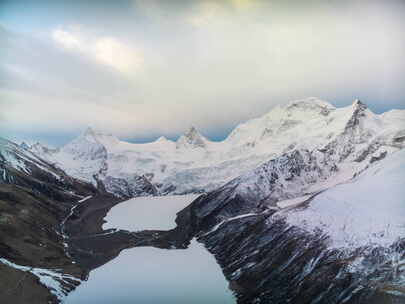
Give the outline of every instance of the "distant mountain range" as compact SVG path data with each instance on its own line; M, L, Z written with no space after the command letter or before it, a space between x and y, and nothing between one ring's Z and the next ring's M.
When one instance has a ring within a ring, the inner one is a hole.
M110 134L102 133L89 128L78 137L63 147L56 149L51 149L39 143L32 145L28 150L65 171L72 176L95 184L97 180L104 181L107 191L129 197L141 194L143 190L152 194L182 193L210 191L240 175L253 169L269 159L275 159L286 153L297 151L304 154L310 151L311 157L316 158L318 169L317 177L313 177L311 184L318 183L318 179L328 183L338 182L349 178L364 169L372 160L394 152L403 147L405 132L405 110L394 110L378 115L371 112L364 104L357 100L352 105L342 108L336 108L327 102L314 98L310 98L291 102L284 106L279 106L263 116L246 122L236 127L226 139L220 142L213 142L202 135L193 127L175 142L162 137L154 142L142 144L134 144L122 141Z

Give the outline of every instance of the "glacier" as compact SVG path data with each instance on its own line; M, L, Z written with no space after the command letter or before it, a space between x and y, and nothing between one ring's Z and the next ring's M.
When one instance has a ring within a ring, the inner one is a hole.
M175 142L162 137L152 143L136 144L123 141L112 135L89 128L78 137L64 146L57 149L47 148L40 144L33 145L30 150L42 158L61 168L74 177L96 184L102 180L107 190L122 197L133 197L141 195L183 194L211 191L271 159L276 159L286 153L294 151L308 151L322 155L320 167L324 168L329 167L329 174L317 182L324 182L324 188L346 180L365 169L370 162L403 148L405 139L405 110L394 110L381 114L375 114L360 101L356 99L351 106L337 108L325 101L312 97L306 99L293 101L283 106L277 106L261 117L250 120L237 126L224 141L217 142L211 141L202 135L193 127Z

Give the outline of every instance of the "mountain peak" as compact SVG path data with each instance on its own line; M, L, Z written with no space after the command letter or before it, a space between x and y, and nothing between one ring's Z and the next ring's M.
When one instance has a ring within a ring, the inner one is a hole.
M202 147L202 148L206 147L206 145L207 139L198 132L196 128L193 125L188 131L177 140L176 144L176 148L187 147Z
M160 136L156 141L156 142L165 141L168 139L164 136Z
M83 133L82 132L82 136L86 137L89 136L93 137L106 136L113 136L112 134L96 129L92 127L87 127Z
M372 112L368 109L367 105L362 102L358 99L355 99L351 106L350 110L350 114L351 114L350 118L347 122L345 128L345 132L347 132L358 126L359 126L365 122L369 123L378 120L373 112Z
M199 136L200 134L194 126L191 126L187 132L185 134L186 137L193 138L191 137Z
M364 112L368 109L367 105L358 99L355 99L352 104L352 107L353 115L359 115L364 114Z
M81 135L87 138L90 137L97 139L104 137L108 137L115 138L115 136L110 133L97 129L91 127L87 127Z
M77 138L81 139L85 139L87 141L93 142L97 142L105 145L117 143L120 140L110 133L104 132L100 130L97 130L91 127L87 127L83 133Z
M320 107L333 109L335 108L333 105L326 101L320 99L316 97L309 97L307 98L290 101L291 102L287 103L285 107L288 109L297 108L301 108L299 109L306 108L311 108Z
M19 146L23 149L25 150L29 150L30 147L29 146L24 140Z
M89 126L90 127L87 127L83 133L84 136L94 136L96 132L95 132L93 128Z
M355 108L359 108L357 109L363 110L367 109L367 105L363 103L360 99L355 99L353 102L352 106Z
M161 136L153 142L158 143L170 142L172 141L168 139L164 136Z
M92 127L88 127L74 140L83 140L92 142L96 142L97 140L97 133L99 133L100 132L96 132Z

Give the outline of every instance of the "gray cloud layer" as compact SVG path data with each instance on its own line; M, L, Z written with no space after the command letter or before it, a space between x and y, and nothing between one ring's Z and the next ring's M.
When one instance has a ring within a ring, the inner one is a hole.
M160 1L148 0L102 5L74 2L65 8L61 5L52 8L55 16L61 15L60 20L41 28L32 27L24 33L9 26L1 27L0 98L2 132L18 138L24 138L39 134L56 143L64 140L55 140L56 134L72 134L89 125L110 131L124 137L147 138L161 134L175 136L191 125L195 125L208 135L220 137L239 122L262 114L276 104L309 96L318 96L339 105L348 104L355 98L364 99L376 112L404 106L405 63L403 59L405 49L404 26L405 5L398 1L309 1L304 3L296 1L264 1L242 0L206 1ZM63 17L61 11L81 11L76 17Z

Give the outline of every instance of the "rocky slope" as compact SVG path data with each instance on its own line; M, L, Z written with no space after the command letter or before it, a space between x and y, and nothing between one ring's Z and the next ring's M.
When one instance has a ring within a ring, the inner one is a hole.
M321 100L310 98L276 108L264 116L239 125L223 142L211 142L193 128L176 142L161 138L149 144L132 144L121 141L113 136L89 129L64 147L52 150L40 144L21 147L4 140L0 141L0 201L2 210L0 214L2 257L0 265L5 273L27 283L33 291L52 301L78 283L77 278L84 278L90 269L101 265L117 255L120 250L135 246L155 246L161 248L185 248L192 238L196 237L214 254L240 303L404 303L403 209L404 195L400 185L404 179L405 111L394 110L377 116L357 99L350 107L337 108ZM118 200L104 190L124 198L142 195L195 192L206 192L177 215L177 228L170 231L146 231L134 233L126 231L102 231L102 218ZM41 272L52 271L52 276L65 283L52 294L40 289ZM70 236L70 251L64 251L65 234ZM16 294L16 285L11 284L6 295ZM80 182L64 173L61 168L74 177L91 183ZM56 268L63 269L63 274L53 272ZM71 263L72 259L80 261L78 265ZM26 235L33 239L24 243Z
M269 162L252 172L234 180L217 190L202 196L178 214L177 222L178 226L174 231L174 235L183 237L182 242L176 244L180 248L196 236L216 258L236 295L239 303L385 303L405 303L405 260L404 199L405 195L402 185L405 178L405 150L401 150L380 161L375 161L364 171L349 181L322 191L303 195L302 189L321 173L308 159L309 155L302 155L297 152L289 153ZM294 190L302 196L294 199L283 199ZM163 234L162 240L171 239ZM286 177L291 184L285 184Z
M364 104L357 100L350 106L338 109L326 102L315 98L294 101L284 106L279 106L263 116L240 125L222 142L212 142L192 128L175 142L162 138L154 142L145 144L133 144L121 141L114 136L89 129L73 141L55 151L37 144L29 149L77 178L95 183L97 179L104 180L108 191L121 195L134 196L142 194L203 192L213 190L270 159L274 159L288 152L299 151L302 155L309 151L322 172L322 181L338 171L343 181L366 166L372 158L379 159L403 146L405 131L405 111L394 110L380 115L372 113Z
M83 198L94 195L98 192L96 188L90 184L75 179L65 174L62 170L51 165L30 152L11 142L0 138L0 282L2 289L0 296L0 303L57 303L69 291L79 284L81 279L86 276L86 271L75 264L66 250L66 239L61 224L71 208Z
M239 303L380 303L405 303L404 204L403 182L405 178L404 122L403 111L395 111L378 116L371 113L364 104L356 100L338 132L326 141L317 138L307 144L300 142L292 148L234 179L215 190L203 195L178 214L176 230L160 234L159 241L154 240L153 246L184 248L192 238L197 237L216 258L237 297ZM322 115L331 115L325 110Z

